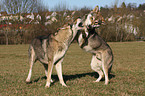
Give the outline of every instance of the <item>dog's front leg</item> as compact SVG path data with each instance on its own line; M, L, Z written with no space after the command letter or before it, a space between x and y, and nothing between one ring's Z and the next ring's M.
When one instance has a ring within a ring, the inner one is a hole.
M51 82L51 77L53 66L53 64L54 66L53 61L49 61L48 64L48 70L47 79L45 87L48 88L50 87L50 82L51 84L50 80Z
M64 82L62 74L62 64L61 64L63 60L62 58L55 66L59 80L62 85L63 86L67 87L67 86Z

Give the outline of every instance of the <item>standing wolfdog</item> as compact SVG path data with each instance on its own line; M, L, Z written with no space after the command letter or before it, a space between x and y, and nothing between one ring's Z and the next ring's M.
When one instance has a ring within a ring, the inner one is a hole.
M53 66L55 63L55 66L60 83L64 86L66 86L66 84L64 82L62 75L62 69L61 64L65 55L65 54L68 49L68 48L76 35L78 31L78 30L82 30L84 28L81 25L81 20L79 17L72 25L66 26L65 27L60 29L55 35L51 34L49 36L45 36L39 37L34 39L30 45L29 50L30 57L29 64L30 62L30 67L28 76L26 80L26 82L30 82L30 80L32 72L32 67L34 63L38 60L43 64L45 69L45 73L47 77L46 87L50 87L51 77Z
M91 63L91 67L94 71L98 72L99 76L99 78L94 82L99 82L102 78L105 73L105 84L107 85L109 81L108 75L110 72L112 67L113 59L113 54L111 49L107 43L99 36L95 30L95 28L97 28L102 24L104 23L104 20L100 13L97 6L96 8L95 8L95 9L88 14L84 20L84 26L86 26L86 27L85 31L82 31L78 34L77 39L79 46L86 51L92 53L93 55Z

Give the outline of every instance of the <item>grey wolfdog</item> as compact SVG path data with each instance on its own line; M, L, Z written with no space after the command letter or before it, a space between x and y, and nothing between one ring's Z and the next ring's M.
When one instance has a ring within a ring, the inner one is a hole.
M99 74L99 78L94 82L99 82L102 78L105 73L105 84L107 85L109 82L108 74L109 74L112 68L113 60L113 55L112 51L110 47L97 33L95 29L96 28L97 28L102 24L104 24L104 20L99 11L99 9L97 5L94 10L89 13L84 20L84 26L86 26L86 27L85 31L80 31L77 36L77 40L80 47L86 51L91 53L93 54L91 64L91 68Z
M64 82L62 75L62 69L61 64L65 55L65 54L74 38L79 30L81 30L84 28L81 25L81 19L79 18L71 25L66 26L60 29L55 35L51 34L49 36L45 36L39 37L34 39L30 45L29 49L30 59L29 58L30 67L28 76L26 80L26 82L30 82L30 80L32 72L32 67L34 63L38 60L43 64L45 69L45 73L47 78L46 86L44 87L50 87L51 80L51 76L53 67L54 64L55 66L60 83L64 86L66 86L66 84Z

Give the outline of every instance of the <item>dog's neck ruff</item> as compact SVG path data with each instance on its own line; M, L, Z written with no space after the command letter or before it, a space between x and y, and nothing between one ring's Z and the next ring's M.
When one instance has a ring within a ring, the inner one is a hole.
M57 34L57 35L54 36L54 39L59 42L65 43L68 42L69 43L72 38L72 34L73 34L72 30L70 26L66 26L68 27L60 28L60 29Z

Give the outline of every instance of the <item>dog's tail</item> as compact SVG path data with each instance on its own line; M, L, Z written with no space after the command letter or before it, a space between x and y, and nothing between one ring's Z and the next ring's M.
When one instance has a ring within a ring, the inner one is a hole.
M31 44L29 46L28 53L29 59L31 57L32 45Z

